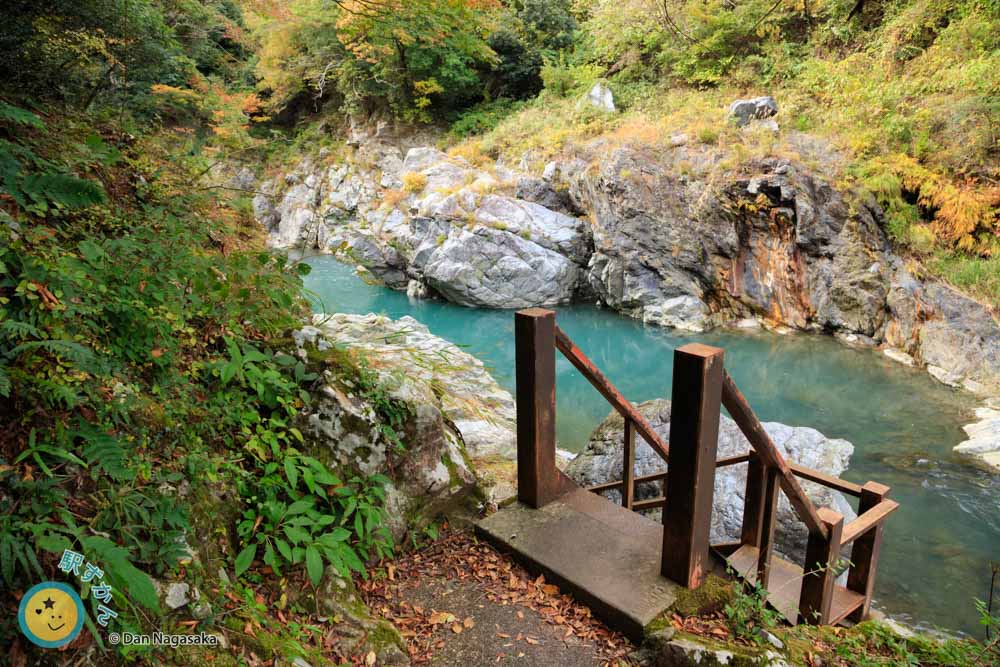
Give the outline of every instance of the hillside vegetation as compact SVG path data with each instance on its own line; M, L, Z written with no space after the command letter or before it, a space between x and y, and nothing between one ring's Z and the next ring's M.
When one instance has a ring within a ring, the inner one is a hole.
M0 63L0 587L4 592L0 643L12 649L11 664L24 664L31 653L57 660L59 653L39 654L17 630L17 600L37 582L64 578L57 565L66 548L100 566L114 596L104 605L117 614L109 626L117 632L175 631L180 619L168 620L152 578L168 580L191 568L205 590L238 602L230 612L207 620L203 628L240 627L257 652L265 638L275 644L264 653L302 654L298 631L270 636L268 612L255 602L259 586L278 586L283 572L317 583L328 564L346 576L363 570L367 558L391 552L392 543L380 526L382 478L339 478L324 464L304 454L295 417L309 401L308 387L317 375L293 354L288 335L308 312L299 275L309 268L263 250L263 236L243 194L205 185L204 176L232 156L244 156L273 140L264 130L253 130L252 42L247 40L241 9L235 2L129 2L90 0L58 3L9 2L0 13L4 57ZM107 628L98 627L100 602L92 592L95 580L81 588L90 627L70 647L75 652L99 651L92 660L109 665L133 658L160 665L162 648L106 646ZM229 585L191 559L231 541L239 547L215 555L239 580ZM350 355L343 355L336 372L352 379L362 392L379 388ZM204 665L204 659L167 649L171 660Z
M260 94L275 117L306 119L317 110L392 114L402 119L449 124L454 138L471 137L461 149L463 156L479 152L518 160L530 148L539 160L576 141L599 136L657 144L680 132L729 148L738 156L788 152L781 139L747 137L726 121L727 104L741 97L770 93L779 100L781 128L823 137L846 156L846 165L823 165L847 184L858 184L875 194L885 209L890 236L931 271L992 304L1000 302L1000 5L994 0L809 0L793 2L784 0L606 0L490 2L486 0L405 3L298 0L284 12L261 21ZM610 83L621 113L609 117L578 106L578 99L596 80Z

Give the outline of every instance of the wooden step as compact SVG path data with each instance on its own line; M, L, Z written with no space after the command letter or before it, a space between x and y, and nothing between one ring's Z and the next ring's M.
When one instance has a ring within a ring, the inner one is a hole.
M772 554L768 593L768 601L771 606L783 615L792 626L798 623L799 605L803 574L803 568ZM754 584L757 579L758 548L751 545L743 545L724 559L729 566L746 581ZM834 625L845 619L850 613L861 607L864 602L864 596L839 585L835 585L831 610L830 624Z

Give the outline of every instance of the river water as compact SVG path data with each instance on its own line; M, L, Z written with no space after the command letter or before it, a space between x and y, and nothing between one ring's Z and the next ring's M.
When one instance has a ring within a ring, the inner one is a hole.
M889 485L901 508L888 520L879 565L875 600L878 608L911 625L983 636L972 600L987 599L990 561L1000 562L1000 477L985 473L952 453L952 446L965 439L961 424L970 422L974 400L933 380L927 373L897 364L874 351L849 349L829 337L747 331L689 334L645 325L609 310L587 305L557 307L558 324L632 402L670 396L673 349L693 340L724 348L727 369L762 420L814 427L829 437L845 438L856 448L844 478L859 483L872 480ZM317 312L374 313L396 318L409 315L428 326L431 332L459 345L483 361L500 384L514 392L513 312L465 308L437 300L411 300L403 293L364 283L351 268L326 255L305 260L314 268L304 280ZM590 432L610 411L608 404L562 356L557 354L557 436L560 448L578 452L586 443Z

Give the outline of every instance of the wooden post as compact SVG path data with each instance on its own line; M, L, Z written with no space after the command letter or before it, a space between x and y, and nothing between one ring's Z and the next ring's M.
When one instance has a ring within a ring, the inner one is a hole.
M689 588L696 588L702 584L709 568L709 537L712 509L723 374L724 350L699 344L690 344L675 350L672 391L670 457L666 482L666 502L663 512L663 546L660 572L665 576Z
M819 508L817 513L828 534L827 538L817 533L810 533L808 539L799 607L799 623L820 625L829 623L836 574L834 568L840 553L843 519L842 515L827 508Z
M849 620L857 623L866 619L869 613L883 531L884 521L879 523L854 541L851 554L851 567L848 574L847 588L863 595L865 599L863 605L849 615ZM862 488L858 512L859 516L877 505L889 495L890 487L869 480Z
M558 494L557 470L555 464L555 313L548 310L533 308L516 312L515 317L517 449L518 501L535 508L540 508L556 498Z
M757 569L758 582L765 590L769 584L770 563L772 556L779 487L778 470L769 467L765 474L765 489L761 520L761 528Z
M745 494L745 501L741 533L741 544L759 547L762 531L763 509L765 503L766 479L766 469L761 459L755 451L751 450L749 456Z
M635 429L631 419L625 418L624 440L623 451L623 472L622 505L628 509L632 509L634 498L634 479L635 457Z

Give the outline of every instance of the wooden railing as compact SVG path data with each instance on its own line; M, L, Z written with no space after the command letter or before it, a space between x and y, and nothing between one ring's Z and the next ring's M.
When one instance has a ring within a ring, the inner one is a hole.
M639 478L634 478L635 458L635 433L637 432L666 463L669 459L669 446L660 437L646 419L617 389L583 353L557 325L555 331L555 346L581 373L624 419L623 468L623 480L609 484L591 488L591 491L620 490L624 507L637 510L648 509L662 505L663 498L650 501L641 501L637 506L634 501L635 487L637 483L643 483L666 479L666 472Z
M745 545L757 548L756 580L766 588L770 578L779 489L784 492L809 533L798 607L798 622L821 624L862 620L869 612L884 522L899 506L887 497L890 488L872 481L860 486L784 460L746 400L724 368L722 349L692 343L675 350L672 385L671 435L669 444L555 323L555 313L540 309L520 310L515 317L518 427L518 499L532 507L542 507L574 485L555 468L555 348L561 352L624 419L623 478L588 488L595 493L619 489L624 507L638 511L662 507L664 529L661 573L691 589L700 586L709 570L709 548L728 554ZM748 465L743 521L739 543L709 545L715 469L744 463ZM859 498L858 518L845 526L842 515L827 508L816 508L797 480L801 478ZM716 460L719 420L723 404L752 446L747 453ZM669 466L666 471L635 477L635 434L639 434ZM853 544L846 590L856 593L834 609L836 567L843 547ZM638 484L663 482L662 497L635 501Z
M757 581L766 589L769 582L779 485L809 532L799 604L799 622L821 624L836 623L846 617L856 621L863 619L869 611L884 520L899 507L897 503L887 498L889 487L873 482L860 486L796 464L787 464L730 376L724 373L722 402L751 444L752 450L749 461L741 542L758 548ZM844 527L842 514L826 508L817 509L798 483L796 476L859 498L859 517ZM843 547L853 543L847 588L863 596L834 611L832 605L837 563Z

